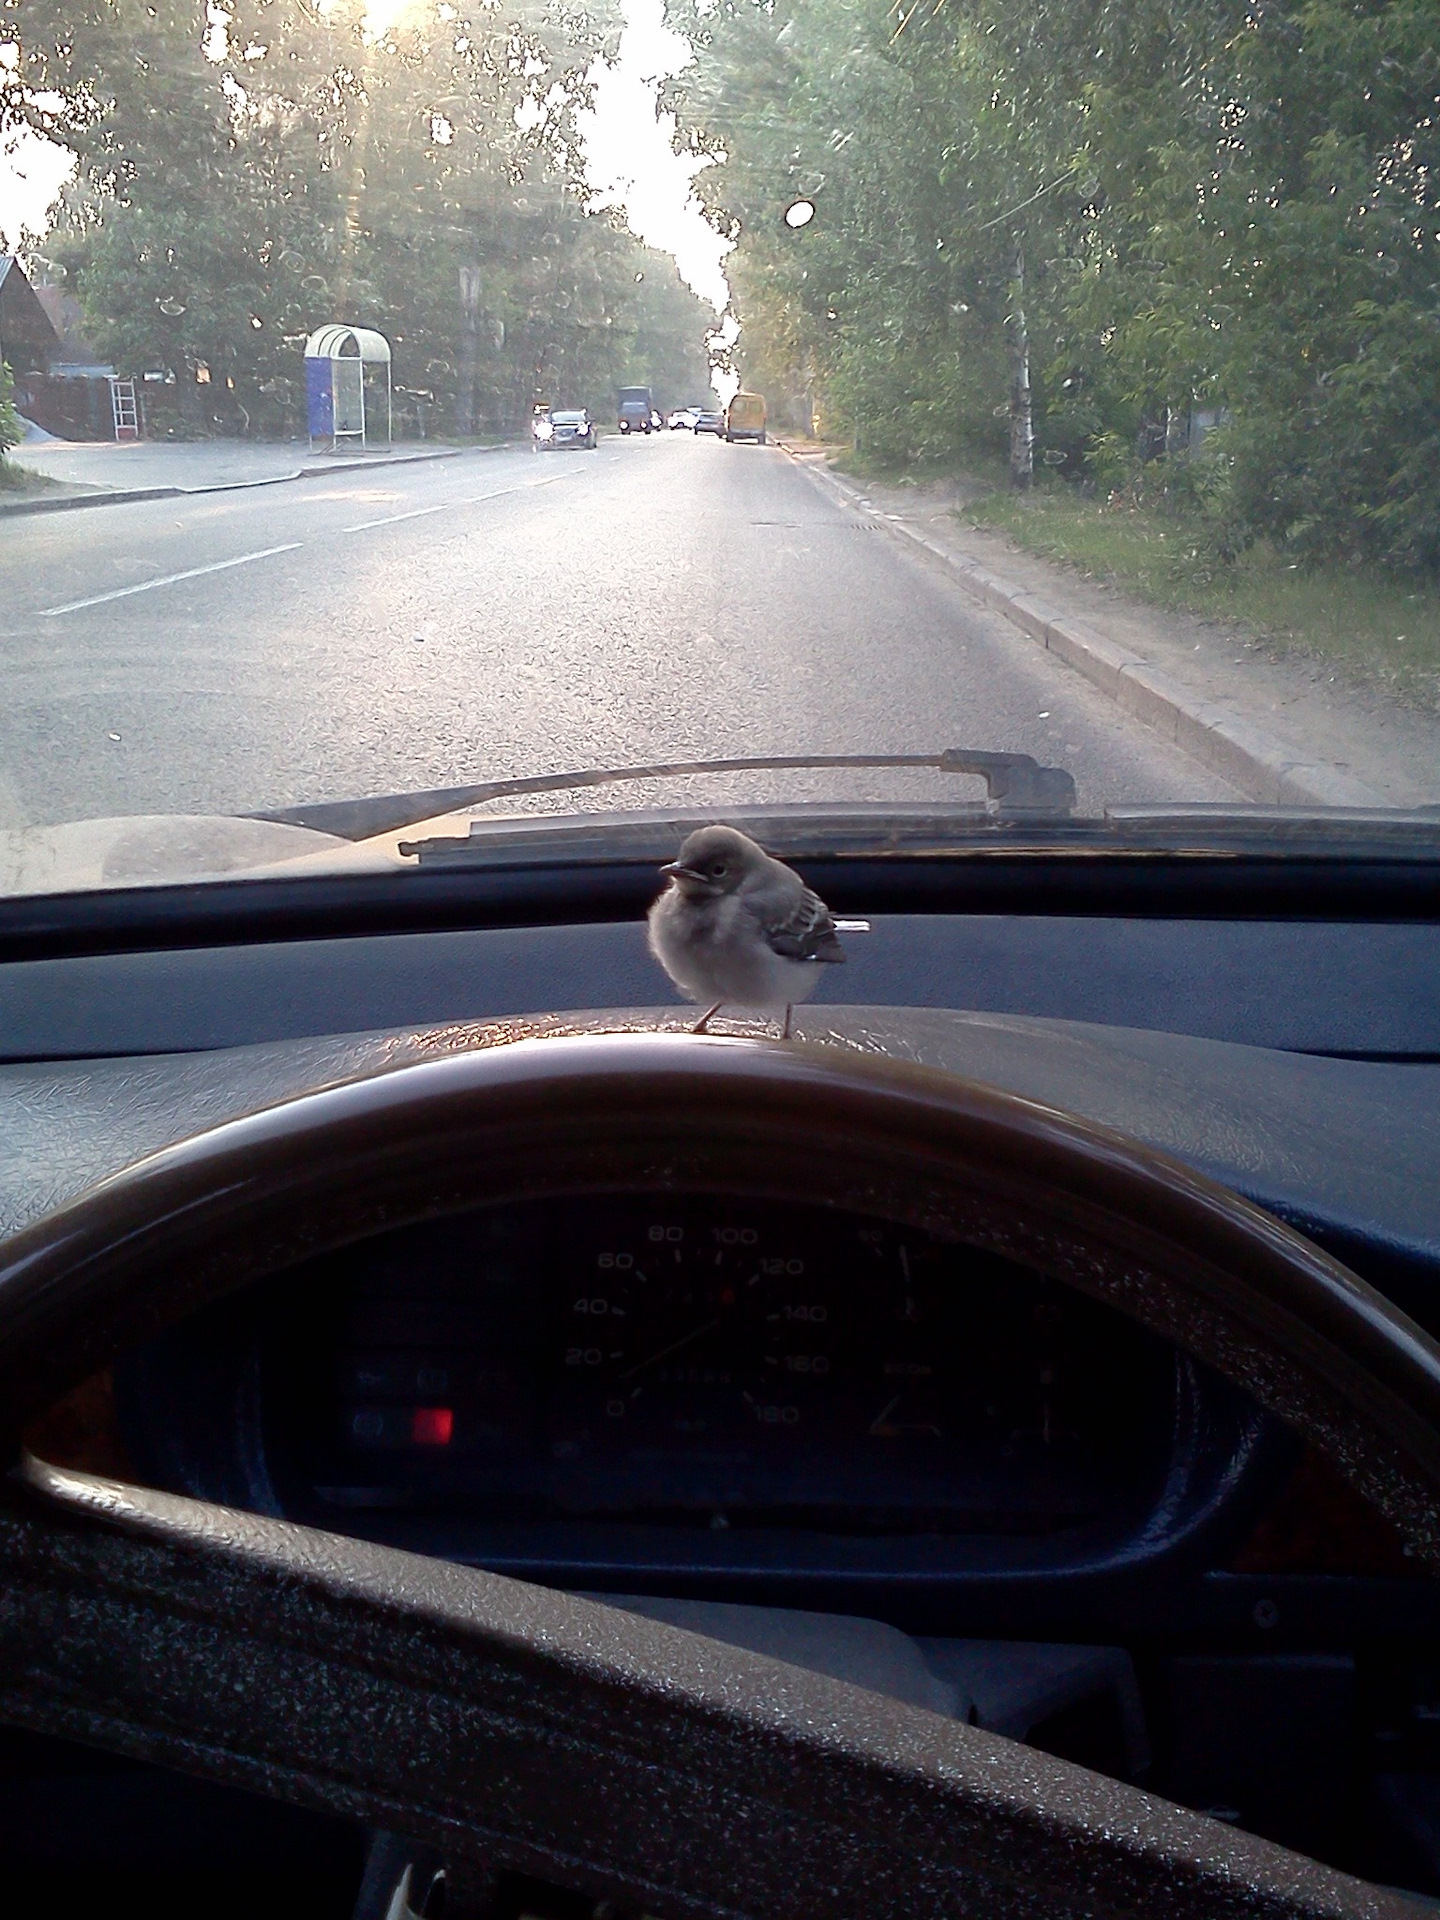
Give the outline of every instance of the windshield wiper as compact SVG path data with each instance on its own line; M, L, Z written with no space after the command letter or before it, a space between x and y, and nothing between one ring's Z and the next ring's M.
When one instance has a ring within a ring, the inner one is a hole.
M357 842L501 798L589 788L625 782L713 773L790 770L928 768L944 773L982 776L986 784L985 815L1001 819L1070 818L1077 800L1074 779L1064 768L1042 765L1028 754L950 748L931 754L744 757L585 770L493 781L462 787L315 804L252 814L243 817L314 829Z
M1260 805L1109 807L1099 817L1008 810L989 802L833 802L750 803L726 806L722 817L791 863L1001 859L1045 855L1092 862L1097 859L1152 862L1158 857L1227 864L1257 859L1285 863L1422 863L1433 869L1440 860L1440 812L1390 813L1337 809L1308 813ZM659 865L689 833L717 816L692 804L665 809L492 815L472 818L434 837L398 840L397 852L425 867L559 868L582 864Z

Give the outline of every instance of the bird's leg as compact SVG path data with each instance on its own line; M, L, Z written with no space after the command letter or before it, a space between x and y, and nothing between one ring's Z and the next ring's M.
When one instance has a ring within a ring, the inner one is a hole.
M793 1009L793 1004L787 1003L785 1009L781 1038L788 1040L791 1036Z
M724 1004L723 1000L714 1004L701 1016L692 1029L693 1033L698 1034L705 1033L708 1029L708 1023Z

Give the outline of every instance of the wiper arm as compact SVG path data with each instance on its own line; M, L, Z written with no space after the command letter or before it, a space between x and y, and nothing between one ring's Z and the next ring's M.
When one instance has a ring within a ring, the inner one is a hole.
M1028 754L949 748L933 754L744 757L584 770L494 781L456 788L320 803L248 815L244 817L313 829L358 842L500 798L582 789L632 781L724 772L838 769L928 768L944 773L978 775L986 781L986 809L999 818L1069 818L1077 800L1073 778L1063 767L1043 766Z

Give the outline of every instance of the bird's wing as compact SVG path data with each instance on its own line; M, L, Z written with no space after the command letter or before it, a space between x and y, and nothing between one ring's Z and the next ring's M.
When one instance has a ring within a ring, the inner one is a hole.
M835 923L825 903L810 888L802 888L798 894L779 901L756 902L755 911L764 937L775 954L795 960L843 963L847 956L838 938Z

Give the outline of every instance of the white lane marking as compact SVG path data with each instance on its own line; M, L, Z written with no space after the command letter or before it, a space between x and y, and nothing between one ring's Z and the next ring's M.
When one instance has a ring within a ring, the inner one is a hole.
M231 568L297 549L305 543L296 541L246 554L200 567L157 577L62 605L38 610L38 617L54 617Z
M566 474L556 474L539 480L513 485L476 496L471 496L422 508L379 517L342 528L341 532L349 534L447 511L451 511L555 483L570 476Z
M37 610L37 617L55 617L224 570L300 548L305 542L296 541L245 554L200 567L169 574L49 608ZM475 504L506 495L553 484L571 476L563 473L457 501L379 518L341 529L345 533L353 533L373 527Z
M377 527L411 520L475 503L469 499L442 503L421 509L411 510L375 518L340 529L342 533L351 534ZM506 488L494 494L478 497L484 499L500 497L504 494L516 492L519 488Z

